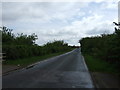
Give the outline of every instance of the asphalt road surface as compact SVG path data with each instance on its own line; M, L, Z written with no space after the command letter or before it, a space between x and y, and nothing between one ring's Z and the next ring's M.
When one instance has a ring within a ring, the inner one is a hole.
M65 54L48 59L38 63L34 65L32 65L26 68L12 72L7 75L3 76L3 85L2 83L3 88L94 88L94 86L92 80L85 63L82 54L81 56L80 48L79 48Z

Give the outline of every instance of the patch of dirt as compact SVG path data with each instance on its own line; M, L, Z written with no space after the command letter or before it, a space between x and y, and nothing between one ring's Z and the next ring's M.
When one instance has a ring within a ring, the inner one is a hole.
M2 73L3 75L7 73L21 68L20 66L14 65L2 65Z
M120 76L116 74L105 73L97 72L91 72L91 75L94 83L97 89L98 88L120 88Z

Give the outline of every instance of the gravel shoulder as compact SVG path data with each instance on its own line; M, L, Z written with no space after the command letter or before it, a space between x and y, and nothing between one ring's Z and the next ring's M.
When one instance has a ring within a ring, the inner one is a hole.
M12 65L2 65L2 75L4 75L10 72L23 68L22 66Z
M119 88L120 90L120 77L118 75L114 74L107 73L95 72L91 72L91 75L93 80L96 87L97 88Z

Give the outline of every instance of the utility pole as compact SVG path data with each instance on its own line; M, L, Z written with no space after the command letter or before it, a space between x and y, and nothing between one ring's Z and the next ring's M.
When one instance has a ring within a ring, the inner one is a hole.
M118 23L114 22L113 22L118 28L115 27L115 30L120 30L120 0L118 3Z
M118 29L120 29L120 0L118 3Z
M117 29L115 26L115 30L120 30L120 0L118 3L118 23L114 22L113 23L117 26L119 27Z

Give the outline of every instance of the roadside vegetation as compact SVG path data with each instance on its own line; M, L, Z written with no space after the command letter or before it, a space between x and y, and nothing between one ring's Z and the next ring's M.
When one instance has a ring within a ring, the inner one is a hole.
M7 60L2 64L7 65L17 65L24 66L32 64L46 59L51 58L55 56L57 56L65 53L67 52L58 52L60 53L55 53L41 56L37 56L29 57L21 59L11 60Z
M118 73L118 69L117 71L115 64L111 64L105 61L94 57L90 55L85 54L84 56L86 61L86 63L88 67L91 72L100 72L105 73L103 72L112 73Z
M115 32L112 34L103 34L99 36L89 37L83 38L79 41L81 44L81 50L84 56L89 69L91 70L89 71L93 71L108 72L116 72L120 74L120 30L116 28L115 27Z
M36 44L35 43L35 42L38 38L36 34L34 33L30 35L23 34L23 33L16 35L13 33L12 34L12 29L10 29L6 27L2 27L2 53L5 53L6 58L5 56L4 60L5 58L4 64L29 64L35 62L39 60L45 59L50 57L58 55L72 50L74 47L69 46L68 44L61 40L62 41L57 41L49 42L41 46L40 46Z

